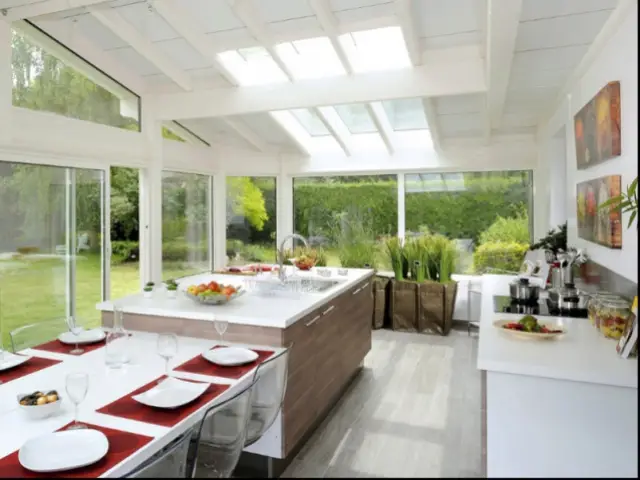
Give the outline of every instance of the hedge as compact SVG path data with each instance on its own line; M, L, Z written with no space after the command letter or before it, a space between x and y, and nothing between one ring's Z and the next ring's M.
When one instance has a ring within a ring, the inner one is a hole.
M490 268L513 272L518 272L525 255L529 248L528 244L513 242L490 242L479 246L475 251L473 255L473 267L474 273L484 273Z
M421 226L427 226L430 231L437 232L453 238L470 238L477 242L479 235L499 217L514 217L523 211L529 198L528 186L512 181L489 181L485 180L467 181L464 191L407 193L405 200L406 231L418 231ZM365 212L371 212L375 236L397 233L397 183L393 181L359 183L311 183L296 185L294 196L295 229L304 236L317 235L319 231L328 236L327 226L333 214L347 210L351 206L355 205ZM310 223L313 231L309 231Z

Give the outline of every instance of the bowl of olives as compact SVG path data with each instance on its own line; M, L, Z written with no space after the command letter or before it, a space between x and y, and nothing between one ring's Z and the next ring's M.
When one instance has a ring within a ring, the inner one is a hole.
M60 409L62 399L58 394L56 390L52 390L45 392L39 391L29 394L22 394L18 395L18 401L20 409L31 419L43 419L56 414Z

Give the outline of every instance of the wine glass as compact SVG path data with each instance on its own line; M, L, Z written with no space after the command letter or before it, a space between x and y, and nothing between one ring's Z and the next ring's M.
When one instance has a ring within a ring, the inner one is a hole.
M85 399L89 385L89 374L82 372L77 372L73 373L69 373L66 377L65 385L67 394L69 398L74 404L74 422L67 428L71 430L87 428L85 425L78 423L78 405Z
M219 318L214 318L214 326L217 332L220 336L220 343L222 344L224 343L224 339L223 337L228 327L228 321L217 319Z
M83 330L82 326L78 324L74 316L69 316L67 319L67 324L70 332L74 335L76 339L75 348L68 352L73 355L78 355L84 353L84 349L80 348L77 341L78 336Z
M160 333L157 340L157 354L165 360L165 375L169 378L169 360L177 354L178 344L178 339L176 335L172 333Z

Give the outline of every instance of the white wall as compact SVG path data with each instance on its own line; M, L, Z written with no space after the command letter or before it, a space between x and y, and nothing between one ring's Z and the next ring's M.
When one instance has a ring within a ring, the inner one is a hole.
M568 217L568 244L585 249L592 260L637 283L638 240L636 227L626 228L628 216L623 217L622 249L616 250L601 246L577 237L576 197L576 184L587 180L614 174L621 174L623 189L637 177L638 167L638 145L637 141L638 99L638 36L637 1L620 19L611 37L601 46L601 50L570 90L548 121L540 129L540 150L542 154L539 170L550 172L553 155L549 155L555 135L563 128L565 132L567 165L566 174L565 206ZM610 81L620 80L621 96L622 155L618 157L587 169L578 171L576 165L573 117L596 93ZM554 191L553 198L559 193ZM542 224L546 219L539 219ZM548 217L546 223L551 223Z

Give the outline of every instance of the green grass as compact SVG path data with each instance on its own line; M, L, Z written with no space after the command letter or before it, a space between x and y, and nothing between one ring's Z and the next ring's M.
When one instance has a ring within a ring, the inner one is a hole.
M32 256L25 256L20 259L12 260L0 260L0 327L2 343L8 347L9 331L24 325L65 316L66 292L65 264L62 260L49 258L45 259ZM76 291L76 310L78 317L85 321L88 326L97 326L100 322L100 313L94 306L101 301L101 274L100 257L96 255L82 255L77 258ZM112 264L111 271L111 298L114 299L139 292L139 263ZM163 278L176 278L195 273L194 268L175 262L163 264Z

